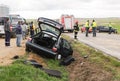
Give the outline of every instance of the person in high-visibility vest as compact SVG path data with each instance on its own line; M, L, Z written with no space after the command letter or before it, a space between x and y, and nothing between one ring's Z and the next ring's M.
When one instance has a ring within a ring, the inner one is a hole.
M30 24L30 35L33 36L34 35L35 25L33 24L33 20Z
M112 25L110 21L108 25L109 29L109 34L111 34Z
M95 20L93 20L91 25L92 25L93 37L96 37L96 32L97 22L96 24Z
M86 24L85 22L86 33L86 37L88 37L89 27L89 20L87 20Z
M74 39L77 39L77 35L79 30L78 21L76 21L74 27Z

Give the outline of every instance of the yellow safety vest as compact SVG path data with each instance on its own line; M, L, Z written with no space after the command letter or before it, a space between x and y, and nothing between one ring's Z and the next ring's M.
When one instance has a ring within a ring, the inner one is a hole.
M85 27L89 27L89 23L87 21L85 24Z
M92 27L97 27L97 26L96 22L93 22L92 25Z
M107 26L112 27L112 24L111 23Z

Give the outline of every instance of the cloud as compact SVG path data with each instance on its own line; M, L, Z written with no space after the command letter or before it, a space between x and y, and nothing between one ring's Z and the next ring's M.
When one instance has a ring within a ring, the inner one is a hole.
M77 16L77 17L81 16L79 17L100 17L105 16L103 17L112 16L116 16L120 17L120 0L58 0L60 1L56 0L1 0L0 4L1 3L2 4L8 5L10 8L10 12L13 13L19 13L24 16L35 17L42 16L46 16L50 17L55 16L57 17L61 15L59 14L73 14Z

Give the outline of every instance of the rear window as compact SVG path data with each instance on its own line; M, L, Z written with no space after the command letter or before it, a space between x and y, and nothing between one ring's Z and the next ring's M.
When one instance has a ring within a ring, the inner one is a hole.
M60 31L52 26L46 24L41 24L41 26L40 24L42 31L46 31L54 34L58 36L60 33Z

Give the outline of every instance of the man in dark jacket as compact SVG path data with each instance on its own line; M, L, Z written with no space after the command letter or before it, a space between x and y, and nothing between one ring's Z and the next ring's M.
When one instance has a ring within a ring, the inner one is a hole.
M78 21L76 21L74 27L74 39L77 39L77 35L79 30Z
M30 32L31 38L34 34L35 26L34 27L33 20L30 24Z
M10 27L10 25L9 18L7 18L4 26L5 36L5 46L10 46L10 44L11 32L12 31Z
M21 47L22 34L22 30L21 23L19 20L18 23L16 27L16 43L17 47Z

